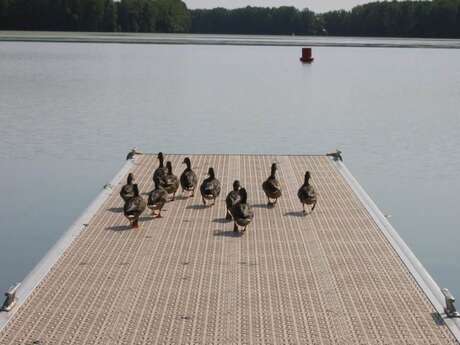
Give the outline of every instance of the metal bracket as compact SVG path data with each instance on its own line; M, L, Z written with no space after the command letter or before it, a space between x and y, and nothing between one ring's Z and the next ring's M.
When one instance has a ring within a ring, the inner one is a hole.
M445 297L445 300L446 306L444 310L448 318L458 318L460 317L460 313L456 311L455 304L454 306L455 299L453 295L451 293L447 288L442 288L441 291Z
M10 289L6 292L5 293L6 298L0 310L1 311L8 312L12 310L16 304L17 300L16 295L18 288L22 284L18 283L14 286L10 287Z
M136 149L138 148L134 148L127 154L126 159L127 160L129 160L134 159L135 155L139 155L143 153L142 152L138 150Z
M111 184L109 183L108 183L104 185L103 188L104 189L108 190L112 190L113 188Z
M326 156L332 157L334 160L335 161L343 161L342 155L342 151L341 151L337 149L336 152L331 153L327 153Z

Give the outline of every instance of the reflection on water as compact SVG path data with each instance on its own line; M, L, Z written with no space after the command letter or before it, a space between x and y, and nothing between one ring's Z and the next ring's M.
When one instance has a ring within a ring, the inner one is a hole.
M346 164L384 212L392 215L391 222L439 283L460 296L460 252L456 245L460 240L457 206L460 202L460 183L456 177L460 167L460 116L460 51L436 49L332 48L314 48L315 62L311 66L299 64L299 47L258 47L33 43L0 43L0 157L3 163L0 172L0 188L4 196L0 201L0 291L23 278L120 167L129 148L136 146L148 151L204 153L216 152L273 153L322 153L339 147L343 150Z

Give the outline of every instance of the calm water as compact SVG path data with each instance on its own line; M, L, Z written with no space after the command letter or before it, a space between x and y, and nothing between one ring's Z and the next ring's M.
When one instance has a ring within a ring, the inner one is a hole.
M314 48L316 62L309 67L298 62L299 47L258 47L34 43L5 43L0 43L0 186L3 196L0 201L0 291L23 278L119 169L129 148L137 146L147 151L181 152L286 153L323 153L339 147L344 151L346 164L384 212L392 215L391 222L438 282L460 296L460 222L458 215L460 200L460 181L457 177L460 166L460 50L380 48Z

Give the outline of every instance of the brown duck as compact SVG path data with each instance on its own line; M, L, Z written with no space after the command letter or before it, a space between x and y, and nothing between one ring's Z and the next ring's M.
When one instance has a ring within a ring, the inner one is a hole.
M304 183L299 189L297 194L299 199L302 204L303 208L303 213L305 214L307 213L305 207L305 205L312 205L310 212L311 213L315 209L317 202L317 194L314 188L310 183L309 180L310 182L311 175L309 171L306 171L304 179Z
M243 227L242 232L245 232L247 227L253 219L254 215L253 211L251 207L247 202L247 193L246 189L242 188L239 191L240 197L240 201L235 204L231 209L231 213L234 221L234 232L238 232L239 230L238 226Z
M139 191L137 186L135 183L134 188L134 197L130 198L126 203L125 201L124 210L124 216L128 219L130 223L133 228L138 228L139 226L138 221L140 216L146 208L146 203L143 198L139 195Z
M157 177L154 181L155 187L149 194L148 202L147 204L148 208L152 211L152 216L156 217L157 218L162 218L161 213L161 211L164 205L168 200L168 192L161 187L160 182L160 181ZM156 214L155 211L159 211Z
M182 188L182 192L185 193L185 191L190 192L191 192L190 198L191 197L195 196L194 195L195 190L198 183L198 179L197 176L193 170L192 170L190 158L186 157L183 162L183 164L186 164L186 168L183 172L180 177L180 183Z
M175 200L175 195L179 187L179 180L177 176L173 174L172 168L172 164L169 160L166 164L166 167L167 171L163 178L164 179L158 179L160 180L160 184L168 194L172 194L171 202Z
M130 172L127 178L127 184L126 184L121 188L120 193L121 198L126 202L130 199L135 196L134 191L134 175L131 173Z
M267 180L263 182L262 187L266 195L268 200L267 205L269 207L274 207L274 206L277 202L278 198L282 195L281 187L279 182L276 177L277 166L274 162L271 167L271 173ZM274 199L274 202L271 201L271 199Z
M241 199L240 192L239 194L240 186L240 182L236 179L233 183L233 190L229 192L226 198L226 219L231 221L232 217L232 216L230 212L231 208L238 203Z
M215 177L215 173L213 168L211 166L208 171L208 176L202 183L200 187L200 190L202 197L203 204L206 205L206 200L211 200L214 202L210 205L212 206L215 204L215 200L220 194L221 188L220 181Z

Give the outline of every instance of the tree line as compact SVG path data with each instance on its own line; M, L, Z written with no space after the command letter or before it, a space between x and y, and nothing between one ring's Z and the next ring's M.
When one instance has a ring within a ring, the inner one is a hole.
M429 37L460 38L460 0L383 1L357 6L348 11L342 10L316 14L308 9L300 10L294 7L283 6L276 8L250 7L235 9L226 9L222 8L189 10L182 0L0 0L0 30L38 30L136 32L177 32L231 34L334 35L357 36Z
M0 0L0 30L57 30L64 31L147 32L190 32L191 16L185 4L180 0L123 0L119 1L109 0Z

